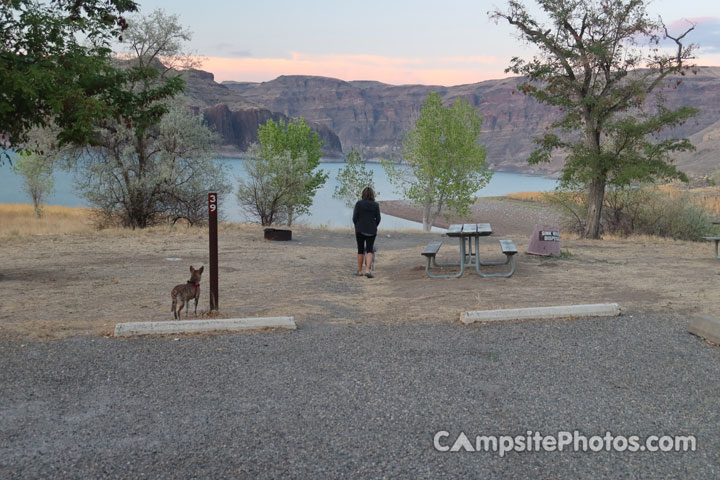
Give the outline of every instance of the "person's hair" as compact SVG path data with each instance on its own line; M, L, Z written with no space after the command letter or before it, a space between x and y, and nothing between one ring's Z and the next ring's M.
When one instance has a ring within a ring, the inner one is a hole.
M373 189L370 187L365 187L362 192L361 196L362 200L368 200L375 201L375 195Z

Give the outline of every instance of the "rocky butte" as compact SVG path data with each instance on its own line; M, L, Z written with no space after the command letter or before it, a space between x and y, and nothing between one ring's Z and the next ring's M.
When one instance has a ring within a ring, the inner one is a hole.
M498 170L531 173L555 173L562 167L562 159L558 158L548 165L529 166L526 160L534 147L532 138L540 134L560 113L517 91L517 85L523 81L517 77L449 87L418 85L390 85L372 81L344 81L331 78L311 76L282 76L272 81L259 83L239 82L215 83L211 73L193 70L188 79L187 94L192 104L202 111L208 123L218 130L223 139L225 154L238 154L246 150L249 144L256 140L257 127L268 119L304 117L325 142L326 156L337 157L355 147L366 160L387 157L399 158L402 148L402 138L412 127L429 92L438 91L448 105L461 96L478 108L484 120L484 132L479 141L487 147L489 165ZM696 152L678 156L677 163L682 170L695 175L711 173L718 168L717 152L720 147L720 67L699 67L697 73L670 79L662 92L671 108L686 105L701 108L700 114L670 134L689 137L697 148Z

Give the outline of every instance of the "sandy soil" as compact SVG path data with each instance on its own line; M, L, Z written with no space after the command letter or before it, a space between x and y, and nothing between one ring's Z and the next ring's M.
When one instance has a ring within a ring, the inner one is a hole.
M425 258L419 254L429 240L443 239L438 261L452 261L459 252L457 241L434 233L380 231L375 279L353 276L356 259L353 232L340 230L294 229L292 242L265 242L260 226L221 225L220 236L220 317L294 315L299 325L308 322L455 322L463 310L617 302L627 311L669 311L684 315L696 313L720 314L720 296L716 293L720 264L714 257L711 244L644 239L589 241L562 239L563 258L549 259L519 253L517 273L512 278L482 278L470 272L459 279L428 279L425 274ZM181 228L139 232L106 231L87 235L50 235L3 239L3 259L0 280L4 298L0 305L0 337L58 338L77 335L106 335L118 322L172 319L169 291L189 278L189 266L208 265L208 243L206 230ZM497 237L513 238L521 253L529 246L529 234L510 232L489 236L481 247L486 256L502 260ZM208 268L201 285L201 315L208 315ZM487 215L498 233L501 219ZM523 222L515 231L527 228Z

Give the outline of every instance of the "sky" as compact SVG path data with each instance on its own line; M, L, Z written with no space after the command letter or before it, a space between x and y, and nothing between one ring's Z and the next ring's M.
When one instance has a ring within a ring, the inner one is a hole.
M513 56L531 58L533 49L523 43L509 25L489 19L487 11L506 8L506 1L466 0L363 0L353 2L341 0L239 0L176 0L172 2L156 0L138 0L141 12L147 14L158 8L179 16L180 23L193 31L193 38L187 46L189 53L203 57L202 70L213 72L216 81L265 82L283 75L315 75L350 80L373 80L395 85L416 84L451 86L507 77L504 71ZM649 4L648 11L653 17L660 16L675 34L690 21L697 25L688 40L700 45L695 63L699 65L720 65L720 6L709 0L656 0Z

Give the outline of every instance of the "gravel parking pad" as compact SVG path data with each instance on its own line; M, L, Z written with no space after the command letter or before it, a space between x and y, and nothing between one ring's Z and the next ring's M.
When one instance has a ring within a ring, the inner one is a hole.
M720 350L687 333L684 318L661 314L630 313L616 318L528 322L494 325L429 324L360 324L300 323L296 332L124 339L77 337L56 341L0 340L0 477L5 478L387 478L720 478L720 397L716 380L720 377ZM432 445L436 431L449 431L448 444L463 431L473 442L477 435L525 435L528 430L550 435L575 429L586 435L695 435L698 451L674 453L509 452L504 458L493 452L437 452Z

